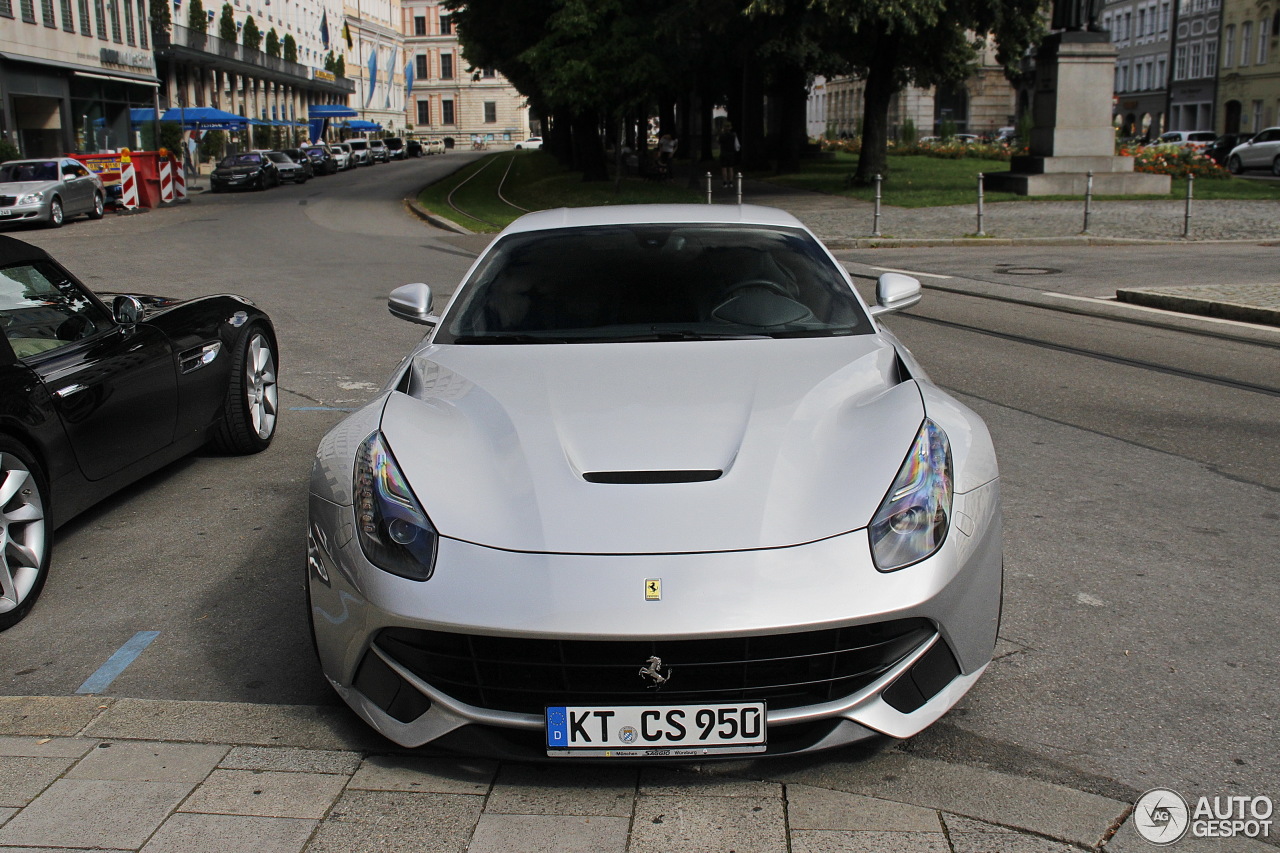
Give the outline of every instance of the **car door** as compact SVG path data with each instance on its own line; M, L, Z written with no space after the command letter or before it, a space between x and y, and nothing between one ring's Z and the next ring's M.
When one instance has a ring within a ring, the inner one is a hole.
M92 205L92 195L94 188L91 180L87 176L87 171L75 161L64 157L60 162L61 179L64 187L63 207L65 215L69 216L88 211Z
M106 308L63 269L50 261L14 264L0 270L0 322L16 357L34 372L46 386L84 476L90 480L103 480L173 442L177 415L176 365L166 336L142 323L128 328L115 323Z

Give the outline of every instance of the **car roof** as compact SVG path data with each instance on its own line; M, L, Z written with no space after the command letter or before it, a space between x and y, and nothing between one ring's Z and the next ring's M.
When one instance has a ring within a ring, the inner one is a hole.
M604 225L637 224L746 224L804 228L803 224L789 213L773 208L755 205L655 204L642 204L558 209L535 212L522 216L507 227L506 233L511 233Z
M31 262L51 259L51 257L44 249L6 235L0 235L0 264L5 266L16 263Z

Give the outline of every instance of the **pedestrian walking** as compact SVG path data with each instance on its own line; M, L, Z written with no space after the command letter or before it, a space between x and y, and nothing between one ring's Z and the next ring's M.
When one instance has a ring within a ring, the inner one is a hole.
M727 188L733 187L734 172L740 161L741 151L740 141L730 122L725 121L718 139L719 151L719 160L722 171L722 187Z

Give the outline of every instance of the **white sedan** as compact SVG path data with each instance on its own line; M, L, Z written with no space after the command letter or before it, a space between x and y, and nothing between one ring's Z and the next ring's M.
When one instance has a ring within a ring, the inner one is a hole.
M1268 169L1275 176L1280 177L1280 127L1273 127L1262 130L1249 140L1233 148L1227 158L1227 168L1234 174L1239 174L1247 170Z
M310 622L324 673L343 700L395 743L529 758L685 758L808 752L879 736L911 737L946 713L975 683L992 658L1001 611L1002 535L997 464L989 434L980 417L936 387L879 318L919 301L919 282L894 272L880 277L874 308L862 302L845 270L802 224L785 212L754 206L646 205L547 211L523 216L489 245L439 316L428 284L405 285L391 294L390 312L429 329L376 398L335 427L321 442L311 479L308 575Z
M542 138L537 136L532 136L522 141L516 142L514 148L517 150L525 149L532 150L537 150L541 149L543 142Z

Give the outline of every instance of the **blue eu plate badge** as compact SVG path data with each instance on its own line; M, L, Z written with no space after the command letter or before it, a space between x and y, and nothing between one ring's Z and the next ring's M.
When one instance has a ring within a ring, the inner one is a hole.
M547 744L549 748L562 748L568 745L568 733L567 728L568 724L566 707L550 707L546 709L547 729Z

